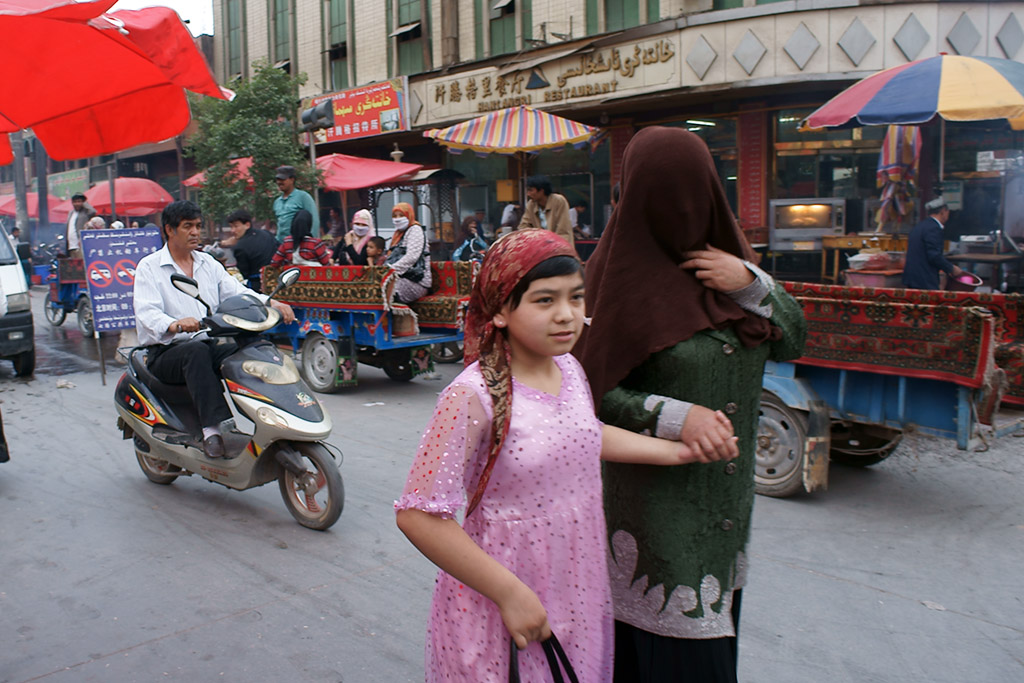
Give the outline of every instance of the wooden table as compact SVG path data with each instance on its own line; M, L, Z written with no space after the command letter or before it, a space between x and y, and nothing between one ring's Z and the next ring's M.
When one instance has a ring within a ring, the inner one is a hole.
M988 265L993 266L995 275L995 282L990 283L990 287L994 290L998 289L1005 292L1007 288L1005 275L1009 275L1009 270L1012 265L1017 277L1015 282L1019 286L1021 282L1021 265L1024 260L1024 254L1008 253L1001 254L983 253L976 254L957 254L946 256L949 261L957 265L962 264L966 267L972 265Z
M876 248L882 251L906 251L906 236L897 235L873 234L855 234L822 236L821 282L828 280L838 284L840 250L858 250L868 248ZM831 275L827 275L828 251L834 251Z

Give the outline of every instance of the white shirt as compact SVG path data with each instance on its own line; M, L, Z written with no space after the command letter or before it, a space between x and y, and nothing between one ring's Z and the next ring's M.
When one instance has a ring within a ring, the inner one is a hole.
M171 282L170 276L174 273L185 274L173 259L166 244L162 249L146 256L139 262L136 269L133 295L137 329L140 345L166 344L179 339L184 340L191 337L192 333L184 332L175 334L168 331L168 327L176 320L191 317L201 320L207 315L205 307L197 300L176 289ZM253 292L233 277L209 254L193 251L193 278L198 282L201 297L215 312L221 301L231 296L244 293L252 294L265 302L269 297Z
M73 210L69 215L67 225L67 246L69 251L73 249L78 249L80 245L79 237L77 231L77 223L79 212Z

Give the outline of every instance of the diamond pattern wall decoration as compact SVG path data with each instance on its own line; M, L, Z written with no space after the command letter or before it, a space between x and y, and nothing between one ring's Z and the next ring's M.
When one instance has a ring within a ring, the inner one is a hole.
M732 55L745 71L748 76L752 74L760 61L767 52L767 50L763 44L749 28Z
M704 37L705 36L701 35L687 56L685 60L700 80L704 79L708 70L717 57L717 53Z
M784 46L784 50L800 70L803 70L808 62L820 46L820 43L802 21Z
M837 43L854 65L858 66L871 48L876 43L876 39L859 18L855 18Z
M1011 13L1006 20L996 35L996 39L1005 55L1008 59L1014 59L1024 42L1024 31L1013 13Z
M894 37L894 41L908 61L914 61L930 39L930 35L922 25L914 13L911 13Z
M971 55L981 39L981 35L976 28L974 24L964 11L946 38L950 45L956 50L957 54L967 56Z

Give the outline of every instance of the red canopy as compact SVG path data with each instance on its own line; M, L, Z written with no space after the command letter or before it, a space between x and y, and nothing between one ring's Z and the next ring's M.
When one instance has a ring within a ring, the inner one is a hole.
M144 178L119 177L115 181L116 214L126 216L144 216L162 211L174 199L167 191L154 181ZM102 182L85 192L86 199L99 214L109 215L113 213L110 200L110 182Z
M329 154L316 159L316 166L323 171L321 186L328 190L339 191L364 188L387 183L417 173L423 165L358 157L341 154Z
M216 83L189 32L174 11L163 6L103 14L115 1L77 2L73 0L0 0L0 63L6 65L0 102L0 133L32 128L54 160L76 159L115 152L141 143L160 141L179 134L188 124L191 116L184 89L220 98L228 96ZM0 164L10 163L13 157L7 136L0 135Z
M14 195L5 195L0 197L0 215L16 216L16 200ZM39 203L38 194L34 192L27 192L26 195L28 214L31 218L39 218ZM59 207L62 202L59 198L48 195L47 200L49 211L49 215L51 219L56 218L60 220L61 216L55 216L55 212L59 213ZM67 215L65 211L63 218L66 219Z
M253 186L250 171L253 161L252 157L244 157L231 160L233 163L233 173L240 178L245 178L248 182L249 187ZM183 183L186 187L193 187L198 188L204 186L206 179L206 171L201 171L184 180Z

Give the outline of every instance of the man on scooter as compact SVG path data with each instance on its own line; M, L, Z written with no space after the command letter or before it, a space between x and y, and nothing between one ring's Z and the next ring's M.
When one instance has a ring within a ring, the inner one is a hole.
M267 302L267 297L253 292L235 279L210 255L197 250L202 220L200 208L191 201L174 201L163 210L161 232L165 247L141 259L136 269L134 285L134 303L139 343L150 347L147 364L150 371L162 382L187 386L203 426L203 448L208 458L226 458L224 444L219 425L233 416L224 397L219 375L220 363L236 349L233 342L202 337L192 339L191 333L197 332L206 313L202 303L176 289L171 282L171 274L178 273L194 279L198 283L201 297L214 311L225 298L246 292ZM277 301L268 304L278 310L285 324L294 320L294 313L288 305Z

